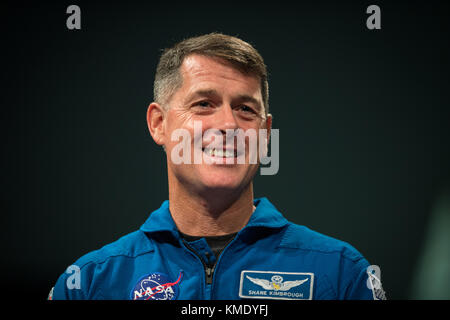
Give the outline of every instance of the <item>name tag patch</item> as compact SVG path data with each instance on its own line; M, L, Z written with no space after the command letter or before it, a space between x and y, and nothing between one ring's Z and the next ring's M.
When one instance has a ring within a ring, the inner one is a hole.
M290 300L312 300L313 291L314 273L308 273L283 272L271 271L262 271L242 270L240 280L239 297L244 298L269 299Z

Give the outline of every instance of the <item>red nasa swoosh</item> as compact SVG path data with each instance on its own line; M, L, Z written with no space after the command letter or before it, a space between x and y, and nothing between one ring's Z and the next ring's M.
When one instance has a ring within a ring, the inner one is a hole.
M149 299L156 294L161 292L166 288L170 286L173 286L177 284L181 281L182 276L182 272L181 270L178 278L175 282L162 284L150 289L152 291L158 287L161 286L163 287L158 291L154 292L153 294L148 296L145 300L147 300Z

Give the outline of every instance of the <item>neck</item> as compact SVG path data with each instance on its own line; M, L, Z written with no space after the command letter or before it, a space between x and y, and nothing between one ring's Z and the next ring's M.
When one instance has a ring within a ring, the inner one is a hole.
M209 190L205 192L197 193L190 191L178 182L171 181L175 183L169 183L169 208L172 216L179 230L185 234L195 236L218 236L237 232L243 228L247 223L255 208L253 205L253 186L251 182L244 190L233 191L225 190Z

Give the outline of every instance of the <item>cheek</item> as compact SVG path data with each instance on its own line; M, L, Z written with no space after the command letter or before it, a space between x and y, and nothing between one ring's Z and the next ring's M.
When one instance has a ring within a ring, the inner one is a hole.
M185 110L178 109L174 107L168 110L166 119L165 124L168 131L172 131L179 128L189 128L190 124L192 121L192 114L188 112Z
M168 148L177 144L181 141L179 137L181 136L192 135L193 131L193 124L192 117L188 113L184 112L178 112L175 110L169 110L166 117L165 126L166 147Z

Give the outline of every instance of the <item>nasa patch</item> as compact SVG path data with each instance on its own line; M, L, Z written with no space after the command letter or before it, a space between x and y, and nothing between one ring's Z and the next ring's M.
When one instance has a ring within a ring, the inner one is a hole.
M312 300L313 292L314 273L308 273L285 272L269 271L257 271L243 270L241 274L240 282L239 297L244 298L269 299L292 300Z
M140 278L130 293L131 300L174 300L178 297L179 289L179 285L183 275L181 270L178 279L175 281L171 281L167 275L163 273L153 272L155 273L148 274Z

